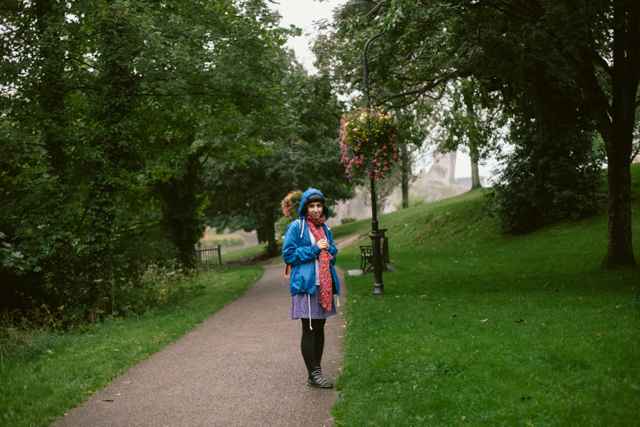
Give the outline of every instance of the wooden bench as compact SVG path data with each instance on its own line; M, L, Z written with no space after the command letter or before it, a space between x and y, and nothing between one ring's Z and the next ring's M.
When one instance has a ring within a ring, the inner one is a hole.
M367 246L360 246L361 254L361 261L360 268L364 274L370 271L373 267L373 245ZM383 237L381 237L382 249L381 247L382 253L382 270L383 272L388 270L386 264L390 262L389 253L389 249L388 238L384 236L384 232L387 229L382 229L380 230Z

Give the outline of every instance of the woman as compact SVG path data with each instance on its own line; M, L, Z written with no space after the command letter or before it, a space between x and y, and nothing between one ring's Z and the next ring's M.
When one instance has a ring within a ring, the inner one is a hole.
M339 295L339 282L334 267L338 251L334 245L332 235L328 226L324 224L330 213L322 193L316 189L309 189L303 194L298 212L300 219L295 221L287 228L283 246L283 257L285 262L291 266L290 281L290 289L292 297L291 320L301 319L302 327L301 349L303 358L309 374L307 384L313 387L332 388L333 384L323 377L321 363L324 345L324 326L327 317L336 314L336 306L333 300L333 294Z

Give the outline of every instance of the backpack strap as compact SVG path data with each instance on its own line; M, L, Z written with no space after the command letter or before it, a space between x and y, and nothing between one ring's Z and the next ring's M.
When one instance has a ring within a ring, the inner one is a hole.
M301 239L303 235L304 225L304 221L300 217L297 221L301 222L300 223L301 231L300 237ZM291 223L290 223L285 230L285 236L288 230L288 229L295 221Z

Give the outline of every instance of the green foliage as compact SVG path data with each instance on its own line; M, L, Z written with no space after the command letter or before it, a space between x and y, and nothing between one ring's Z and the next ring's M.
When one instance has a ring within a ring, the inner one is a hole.
M341 218L341 224L345 224L349 223L354 222L357 220L355 217L345 217Z
M303 192L299 190L296 190L291 192L281 201L282 211L285 217L289 218L291 221L298 218L298 213L302 199Z
M488 192L490 213L496 216L505 231L519 233L528 232L563 219L577 219L597 212L604 205L605 195L601 192L602 178L601 161L591 147L577 140L576 143L562 146L541 143L515 147L514 151L505 157L505 166L500 173L498 180Z
M444 134L437 151L441 153L445 153L459 149L468 151L472 161L476 163L493 155L500 152L501 133L497 131L506 124L507 116L501 110L500 99L497 93L492 93L479 86L479 82L472 79L460 79L450 84L453 88L450 95L452 102L450 106L441 108L440 112Z
M137 289L144 288L144 274L150 264L172 266L175 260L187 270L196 266L194 248L204 228L203 210L208 202L202 187L202 164L208 159L242 158L265 151L258 132L281 105L281 71L287 68L289 59L282 47L291 30L278 28L278 18L264 1L203 3L198 1L138 2L100 0L95 2L3 2L0 6L2 32L0 47L0 112L0 233L0 307L28 312L42 305L65 306L71 323L103 316L117 308L113 302L123 278Z
M526 94L530 101L524 105L522 114L512 122L509 140L514 147L513 152L503 157L503 166L494 185L489 192L491 212L496 215L504 230L518 233L527 232L563 219L576 219L596 212L603 204L604 196L601 192L602 178L602 158L594 144L592 136L586 132L592 124L580 113L580 94L559 84L549 85L550 78L542 79L532 75L529 79L531 85Z
M283 238L285 234L287 228L291 223L295 221L295 219L292 219L286 216L284 216L279 218L276 224L276 230L278 238Z
M580 221L558 224L523 236L501 237L499 222L485 214L481 190L381 216L379 220L389 236L391 263L398 271L384 275L386 296L371 296L373 276L345 277L349 295L344 307L348 319L344 335L345 361L336 385L340 397L331 411L337 426L458 425L462 422L477 425L567 425L622 426L635 423L639 406L636 387L640 381L640 370L635 362L639 355L640 312L634 299L640 280L640 273L632 268L615 272L599 270L598 261L606 250L602 230L609 218L603 213ZM357 243L342 250L337 263L344 270L358 268L360 255ZM368 240L369 223L363 221L331 228L335 235L360 234L362 242ZM640 165L632 165L632 191L635 225L639 219ZM634 244L640 244L640 226L634 225Z
M302 147L302 154L299 159L292 161L289 156L289 147L278 145L274 146L269 154L259 157L250 158L240 164L224 162L211 163L207 170L206 183L207 194L210 200L225 200L220 203L213 203L206 208L208 224L219 228L242 229L246 231L259 230L259 241L269 241L269 256L277 255L274 224L282 214L282 208L280 202L290 191L296 169L300 170L297 180L302 188L316 187L322 191L329 203L351 196L351 187L344 178L344 172L338 161L339 149L336 141L327 140L324 144L317 147ZM260 230L264 230L263 239L260 238Z
M611 225L608 229L609 247L602 267L636 266L631 241L628 159L633 151L634 125L638 104L640 44L640 2L604 0L596 3L568 0L542 2L535 0L507 0L497 3L491 0L465 1L440 0L425 2L398 0L391 2L379 2L374 10L364 18L338 11L329 27L333 31L318 38L314 48L320 65L337 81L336 88L346 93L357 87L362 93L359 57L364 43L375 34L384 33L369 49L368 60L373 103L404 108L411 104L422 120L429 120L430 99L440 99L448 89L464 86L464 82L472 82L480 92L472 94L464 88L454 98L461 96L467 111L463 114L458 107L444 112L449 116L444 124L449 134L443 147L459 146L466 139L472 160L493 148L492 140L485 131L514 116L517 121L529 120L540 121L545 110L538 108L534 115L525 112L535 101L535 91L541 80L573 98L575 102L569 109L555 111L581 128L577 130L566 128L559 145L580 131L590 134L595 128L605 142L607 157ZM592 198L586 185L570 189L577 197ZM552 97L546 97L545 106L554 109ZM590 168L588 160L578 168ZM565 166L574 168L576 158ZM548 186L556 187L553 176ZM494 101L483 105L482 99ZM577 114L582 120L574 121Z
M205 166L206 196L213 202L205 210L208 225L220 228L257 230L259 242L268 242L268 254L273 257L277 255L276 237L274 224L282 214L281 200L293 190L315 187L322 191L329 205L353 196L353 190L344 177L344 169L339 163L340 150L337 139L342 106L331 92L325 77L309 76L299 65L293 64L284 84L288 91L287 95L288 105L262 132L268 150L263 156L246 158L244 162L209 160ZM300 152L297 159L290 159L289 150L291 141L296 141Z

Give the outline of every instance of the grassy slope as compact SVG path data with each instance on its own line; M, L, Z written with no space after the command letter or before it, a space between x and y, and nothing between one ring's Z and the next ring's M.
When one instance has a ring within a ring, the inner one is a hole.
M607 214L603 214L581 221L553 226L525 236L501 237L495 221L483 215L481 192L475 191L457 197L382 216L379 223L389 229L392 264L399 272L383 275L387 296L371 297L373 276L348 277L349 299L346 305L348 324L345 336L345 363L337 385L341 395L332 412L339 425L375 426L468 424L481 426L610 425L640 425L640 305L633 300L640 285L640 270L602 271L599 266L606 252ZM634 221L633 231L637 258L640 262L640 165L633 165ZM355 244L339 253L339 264L344 270L359 268L359 250ZM332 229L337 236L359 232L366 242L369 222L361 221Z
M0 425L21 426L46 426L70 409L90 397L93 393L130 368L172 342L243 293L263 275L263 269L259 267L243 267L221 272L205 272L196 279L206 286L184 301L173 310L137 319L126 319L96 324L86 333L52 334L34 332L20 335L19 339L0 341L3 356L0 377Z

